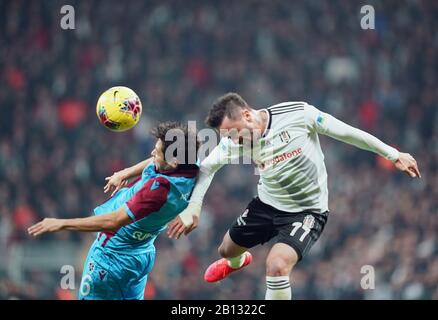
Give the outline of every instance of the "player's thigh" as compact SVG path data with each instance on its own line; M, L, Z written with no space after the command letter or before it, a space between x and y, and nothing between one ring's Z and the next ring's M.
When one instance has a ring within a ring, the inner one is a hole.
M129 282L129 286L125 289L123 293L125 301L126 300L143 300L148 277L147 274L140 277L138 277Z
M299 261L307 254L315 242L317 241L321 234L327 221L328 215L327 213L320 214L304 212L302 213L298 213L285 215L281 215L275 222L281 221L280 225L277 224L276 228L278 231L278 235L276 243L283 243L293 248L297 255Z
M274 212L269 206L263 203L256 197L250 202L245 210L236 220L229 230L228 235L234 244L242 248L251 248L259 244L262 244L268 241L277 234L273 224ZM224 241L228 239L227 234L224 239Z
M128 257L130 258L125 257L123 263L122 267L124 270L125 274L121 285L123 293L124 299L129 300L143 300L148 276L152 269L155 261L155 249L153 251L136 256Z
M98 254L93 254L88 257L84 266L84 269L78 294L78 299L83 300L119 300L123 299L122 291L120 289L118 281L118 276L113 269L111 261Z

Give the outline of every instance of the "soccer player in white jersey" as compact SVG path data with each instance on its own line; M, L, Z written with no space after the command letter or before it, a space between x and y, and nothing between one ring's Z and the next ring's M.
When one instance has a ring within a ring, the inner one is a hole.
M347 124L305 102L285 102L263 109L257 110L251 107L237 93L228 93L217 100L210 111L206 121L210 127L228 132L236 130L238 134L232 138L226 136L222 138L219 144L201 164L201 172L187 208L169 225L168 233L170 237L179 238L183 233L187 234L197 227L203 198L213 178L215 172L241 154L233 151L243 148L245 139L251 139L253 161L257 165L260 175L258 194L226 233L218 250L222 258L209 266L203 278L209 282L220 281L231 273L248 265L253 259L248 249L276 238L266 260L266 299L291 299L290 273L297 262L303 258L322 233L329 214L328 203L327 174L318 134L323 134L365 150L376 153L392 161L397 169L405 172L412 178L421 176L415 160L410 154L400 152L371 135ZM244 134L249 131L251 135Z

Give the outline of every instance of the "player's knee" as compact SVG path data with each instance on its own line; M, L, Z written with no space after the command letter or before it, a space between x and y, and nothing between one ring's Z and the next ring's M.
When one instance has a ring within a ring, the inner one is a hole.
M267 276L285 276L289 275L292 269L295 264L293 260L291 259L286 259L283 257L279 256L275 256L269 258L266 263L266 272Z

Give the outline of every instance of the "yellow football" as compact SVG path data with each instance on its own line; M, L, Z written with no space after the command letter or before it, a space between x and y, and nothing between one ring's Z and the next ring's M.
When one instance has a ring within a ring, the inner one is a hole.
M109 89L102 93L97 101L96 112L100 123L110 130L113 131L120 132L128 130L134 127L139 121L142 111L142 105L140 100L136 93L130 88L121 86L117 86Z

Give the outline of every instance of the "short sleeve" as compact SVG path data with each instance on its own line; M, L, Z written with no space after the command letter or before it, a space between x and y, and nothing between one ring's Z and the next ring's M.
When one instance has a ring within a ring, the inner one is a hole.
M124 204L124 207L127 213L133 221L139 220L154 212L156 212L160 210L162 206L166 203L169 190L170 190L170 185L169 181L165 178L160 176L148 180L141 189L136 192L133 197Z

